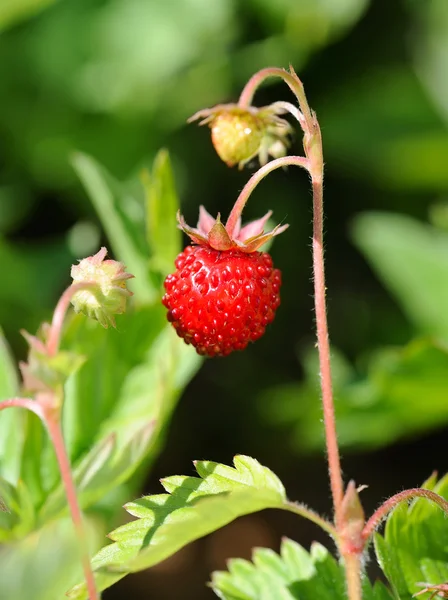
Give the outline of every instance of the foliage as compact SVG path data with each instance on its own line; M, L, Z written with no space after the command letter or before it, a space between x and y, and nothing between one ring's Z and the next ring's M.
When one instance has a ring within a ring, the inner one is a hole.
M448 582L448 553L446 517L440 509L424 499L420 498L413 501L410 505L404 504L397 507L390 515L386 523L384 535L376 534L375 539L375 551L380 565L388 579L393 589L395 598L402 600L410 600L414 594L421 592L423 587ZM446 499L448 495L448 476L437 481L437 476L433 475L423 486L434 491Z
M199 477L174 476L165 478L161 482L167 494L144 497L126 505L126 510L138 519L122 526L109 534L114 543L103 548L93 559L94 570L99 590L105 589L129 573L145 569L162 561L190 542L216 530L240 516L268 508L286 506L285 490L277 477L269 470L250 457L238 456L234 459L234 468L208 461L195 461L195 467ZM69 597L80 600L87 598L85 584L80 584L69 593Z
M152 211L147 207L143 187L136 181L125 186L117 183L89 157L77 155L75 164L115 244L116 254L142 276L135 287L134 307L119 319L119 331L106 329L80 315L72 316L64 334L64 347L69 349L78 366L68 378L65 388L63 427L81 507L102 517L99 532L114 515L120 502L140 481L132 475L143 463L147 465L154 460L173 410L181 392L200 364L198 356L180 341L169 326L158 302L153 302L160 297L160 264L167 264L167 249L147 245L145 216L152 215L151 230L159 234L177 203L169 160L166 152L161 152L146 186L157 186L158 194L151 194ZM4 553L3 560L18 563L22 547L25 562L31 533L45 528L47 523L66 518L67 504L55 457L39 418L18 408L11 408L0 413L0 495L7 510L0 513L0 542L19 541L19 546ZM3 339L1 344L0 399L20 394L16 371ZM169 247L173 259L179 250L179 236ZM7 597L17 597L22 587L10 588ZM65 541L71 541L62 536L60 543L63 556Z
M253 552L252 562L240 559L231 559L228 563L228 571L213 572L211 585L217 596L223 600L267 600L275 597L281 600L310 600L330 598L337 600L346 600L344 573L342 567L328 551L325 547L314 542L309 553L300 545L289 539L283 538L279 555L270 549L256 548ZM363 597L367 600L391 600L392 596L384 585L377 581L373 587L366 578L363 583Z

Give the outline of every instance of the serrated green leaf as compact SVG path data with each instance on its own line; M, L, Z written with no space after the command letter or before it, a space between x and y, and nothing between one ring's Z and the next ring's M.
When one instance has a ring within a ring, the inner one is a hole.
M448 301L448 287L444 284L448 279L448 234L438 229L419 222L407 216L387 213L367 213L356 218L353 228L353 236L357 245L366 256L372 266L384 283L394 295L420 332L448 340L448 315L446 308Z
M138 201L133 187L129 189L115 181L93 158L81 153L76 153L72 159L73 166L84 186L101 220L112 247L119 258L126 266L128 271L135 276L131 286L139 303L153 303L157 298L157 291L153 286L149 277L148 260L149 252L145 241L143 228L144 218L143 208Z
M145 188L147 223L147 240L151 250L151 265L166 276L172 269L174 260L181 249L181 242L182 238L176 218L179 207L179 202L175 186L169 154L166 150L160 150L155 159L151 174L144 172L142 176L142 182Z
M376 534L374 538L375 551L380 565L387 577L394 591L396 598L402 600L410 600L414 594L421 590L420 582L427 582L431 584L445 583L448 579L448 529L446 525L446 517L441 509L433 503L423 498L417 498L409 504L404 503L395 508L388 517L383 536ZM432 477L429 481L435 492L448 497L447 476L435 485Z
M237 456L233 468L207 461L196 462L199 471L204 472L204 478L184 477L167 478L162 482L172 493L146 497L125 506L131 514L138 514L140 518L113 531L110 536L115 542L101 550L92 560L99 589L105 589L123 577L126 573L145 569L160 562L187 544L223 526L240 516L268 508L284 508L286 501L284 489L276 476L268 469L249 457ZM71 598L86 599L85 585L81 584L68 593Z
M283 539L279 555L268 549L254 549L252 562L232 559L228 563L228 572L217 571L212 574L212 587L217 596L224 600L242 599L247 600L270 600L274 598L284 600L342 600L346 598L344 570L321 544L314 544L308 553L303 547L289 539ZM384 586L373 585L365 578L363 584L363 600L391 600L391 595Z

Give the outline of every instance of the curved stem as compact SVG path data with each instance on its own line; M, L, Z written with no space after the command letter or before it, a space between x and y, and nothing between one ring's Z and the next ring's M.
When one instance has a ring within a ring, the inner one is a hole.
M250 79L241 93L238 104L244 108L248 108L259 85L269 77L279 77L284 80L296 97L303 117L300 121L304 134L304 148L306 157L286 157L272 161L255 173L243 189L229 217L226 227L227 231L232 231L250 194L262 178L273 169L290 164L294 164L306 168L311 175L313 192L313 264L315 309L323 410L330 483L333 501L336 529L341 528L343 519L342 506L344 491L336 429L330 358L330 350L327 319L323 237L323 154L320 128L316 118L308 104L302 83L290 66L290 72L274 67L261 70Z
M70 305L71 300L76 293L93 287L96 285L88 282L80 282L82 283L73 284L66 289L61 296L57 304L54 312L47 342L47 351L49 356L54 356L58 352L65 315Z
M287 502L284 506L288 511L303 517L314 523L329 534L333 539L337 540L338 534L336 529L333 524L328 521L312 510L303 505L299 503L291 502Z
M245 86L239 98L238 105L242 108L248 108L252 102L254 94L262 82L271 77L278 77L284 80L296 97L298 101L305 120L310 126L313 120L311 111L306 100L303 85L290 66L291 73L276 67L268 67L254 74Z
M362 534L363 539L367 542L370 537L381 522L389 513L394 508L401 502L411 500L420 497L428 499L436 504L448 515L448 502L443 498L431 490L427 490L422 488L413 488L396 494L384 502L373 514L366 523L363 529Z
M30 398L14 397L0 402L0 411L7 408L12 407L20 407L30 411L34 413L43 420L43 412L42 408L40 404L34 400Z
M271 161L262 167L255 173L251 177L245 185L238 197L229 216L225 226L228 233L231 235L242 212L251 194L259 183L270 173L278 168L293 165L299 166L309 171L310 167L309 159L299 156L286 156Z
M96 589L96 585L91 566L84 526L83 524L81 511L77 499L76 490L71 471L70 463L67 455L59 418L50 410L43 410L43 420L45 424L54 448L61 476L65 489L67 499L80 547L82 564L88 592L89 596L89 600L98 600L99 597Z

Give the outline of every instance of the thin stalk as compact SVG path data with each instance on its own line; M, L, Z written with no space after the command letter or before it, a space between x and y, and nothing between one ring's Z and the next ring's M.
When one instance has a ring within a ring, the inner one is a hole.
M60 423L59 416L49 409L43 411L43 419L54 448L61 476L65 489L67 499L72 519L79 544L84 575L90 600L98 600L99 598L91 565L84 525L83 524L81 511L77 500L76 489L72 476L70 463L67 454Z
M307 158L299 156L287 156L273 160L269 162L254 173L245 185L239 195L235 203L226 223L226 229L230 236L251 194L264 177L273 171L281 167L292 165L299 166L309 171L310 165L309 161Z
M290 72L277 68L266 68L255 74L248 82L241 93L238 104L242 108L248 109L251 105L254 94L262 82L271 77L279 77L287 84L297 99L300 109L296 116L304 133L303 144L306 157L287 157L273 161L258 171L251 179L243 190L230 216L226 227L228 231L233 227L255 185L271 170L289 164L294 164L307 168L311 176L313 193L313 260L314 294L318 351L319 355L321 388L328 466L334 511L335 530L339 533L344 531L345 519L343 509L344 489L337 436L331 373L330 350L327 318L323 234L323 154L320 128L314 112L309 107L302 83L290 66ZM362 596L361 587L361 554L347 552L342 555L345 564L348 600L360 600Z
M298 119L304 132L304 146L306 157L286 157L272 161L255 173L243 189L229 217L226 227L228 231L232 230L250 194L261 179L273 169L290 164L294 164L306 168L311 175L313 192L313 257L314 291L317 335L320 369L322 400L329 472L335 517L336 528L341 525L344 490L337 437L332 384L326 304L323 234L323 156L320 129L316 118L308 104L302 83L291 67L289 72L279 68L272 67L261 70L248 81L239 98L238 105L243 108L248 108L258 87L269 77L278 77L284 80L297 98L303 118Z
M375 530L389 513L393 509L400 503L404 501L408 501L419 497L426 498L439 506L445 513L448 517L448 502L443 498L431 490L427 490L422 488L412 488L396 494L384 502L373 514L366 523L362 532L362 538L367 542Z
M344 562L346 578L347 591L347 595L350 600L362 600L362 586L360 574L362 569L361 560L361 556L356 553L354 554L349 554L344 556Z
M285 509L293 513L303 517L319 526L319 527L325 531L335 540L339 537L336 529L333 524L318 514L314 511L308 508L302 504L288 501L284 506Z
M238 105L242 108L248 108L251 104L255 93L260 85L267 79L271 77L279 77L288 85L298 100L300 107L306 122L311 124L312 120L312 114L305 96L303 85L291 67L291 73L283 69L275 67L269 67L261 70L252 76L245 86L238 101Z
M95 287L96 283L83 282L79 283L73 284L64 291L59 300L54 311L52 321L46 346L49 357L57 354L59 348L63 325L66 313L70 305L71 300L76 293Z
M40 404L34 400L30 398L14 397L0 402L0 411L7 408L12 407L20 407L30 411L34 413L43 420L43 413L42 408Z
M343 496L343 486L337 437L331 376L330 351L326 310L324 262L323 237L323 210L322 177L313 177L313 261L316 322L320 368L322 397L330 481L334 505L336 526L341 521L341 508ZM286 156L272 161L257 171L249 180L241 192L237 200L226 224L227 231L232 231L248 199L255 188L265 176L274 170L284 166L295 165L310 170L312 162L306 158L298 156Z
M323 230L323 204L322 181L313 180L313 257L314 293L317 339L319 356L322 399L329 474L335 514L335 521L336 527L341 526L342 514L342 504L344 492L337 436L331 373L330 352L326 306L326 293L324 263Z

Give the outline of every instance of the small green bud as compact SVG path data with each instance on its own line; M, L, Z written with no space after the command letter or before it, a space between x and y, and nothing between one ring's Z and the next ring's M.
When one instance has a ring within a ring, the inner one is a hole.
M85 283L85 288L74 293L71 299L75 312L80 312L91 318L98 320L102 326L106 328L110 325L115 326L114 315L124 313L126 309L126 300L133 294L126 288L127 280L134 276L125 272L125 267L122 263L112 260L104 260L108 252L103 246L98 253L93 256L81 260L78 265L73 265L71 270L72 284L80 286Z

